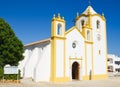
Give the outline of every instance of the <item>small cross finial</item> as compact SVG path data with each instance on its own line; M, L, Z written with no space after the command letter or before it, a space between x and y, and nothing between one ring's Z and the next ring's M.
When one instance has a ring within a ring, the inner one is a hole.
M64 17L61 18L64 20Z
M104 16L104 13L102 11L102 16Z
M58 13L58 18L60 18L60 13Z
M54 13L53 18L55 18L55 14Z
M77 11L77 16L78 18L79 14Z
M90 0L88 2L89 7L90 5L91 7L91 4Z

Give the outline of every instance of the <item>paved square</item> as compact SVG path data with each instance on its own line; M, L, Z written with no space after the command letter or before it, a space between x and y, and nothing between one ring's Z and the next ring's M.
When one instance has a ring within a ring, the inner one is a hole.
M97 80L83 81L75 81L64 83L54 83L40 82L36 83L32 81L29 79L20 80L23 81L19 84L15 84L9 83L5 84L7 83L0 83L0 87L120 87L120 77L110 77L109 79L103 80Z

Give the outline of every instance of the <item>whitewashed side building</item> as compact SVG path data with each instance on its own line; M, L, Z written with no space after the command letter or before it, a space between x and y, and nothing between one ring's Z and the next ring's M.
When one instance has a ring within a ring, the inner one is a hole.
M120 72L120 57L117 56L113 54L108 54L108 72Z
M81 14L80 15L77 13L75 25L69 29L67 31L66 27L66 23L65 19L58 14L57 16L54 15L51 22L51 35L49 39L47 39L40 41L35 42L28 44L25 45L24 60L20 62L19 67L21 71L21 77L26 78L31 78L35 81L37 82L41 81L54 82L66 82L74 80L83 80L100 79L104 79L108 77L107 66L107 49L106 28L106 20L103 13L102 15L101 15L96 12L91 6L88 6L85 11Z

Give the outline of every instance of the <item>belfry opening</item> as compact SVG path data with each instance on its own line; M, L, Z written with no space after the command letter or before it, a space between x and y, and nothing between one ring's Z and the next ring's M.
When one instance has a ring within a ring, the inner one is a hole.
M78 62L74 62L72 65L72 79L75 80L79 80L79 63Z

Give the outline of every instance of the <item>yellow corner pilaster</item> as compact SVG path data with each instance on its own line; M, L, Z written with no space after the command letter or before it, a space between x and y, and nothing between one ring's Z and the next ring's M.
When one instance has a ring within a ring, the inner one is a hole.
M92 27L92 18L91 14L89 14L88 19L88 25L91 30Z
M55 39L51 38L51 74L50 81L54 81L56 74L56 43Z
M52 27L51 34L51 72L50 76L51 74L50 81L53 82L66 82L70 81L70 78L68 77L66 77L66 45L65 30L65 21L63 16L61 19L60 14L58 14L58 17L55 17L55 14L52 20L52 25L51 29ZM62 41L64 44L63 49L64 47L63 55L64 53L64 57L62 57L64 61L63 65L64 63L63 68L63 76L59 77L56 77L56 64L57 66L56 62L57 54L56 56L57 46L56 48L57 44L56 42L58 41ZM58 30L57 26L58 22L60 24L62 24L62 29L61 27L62 31L62 34L60 35L57 34L57 28Z

